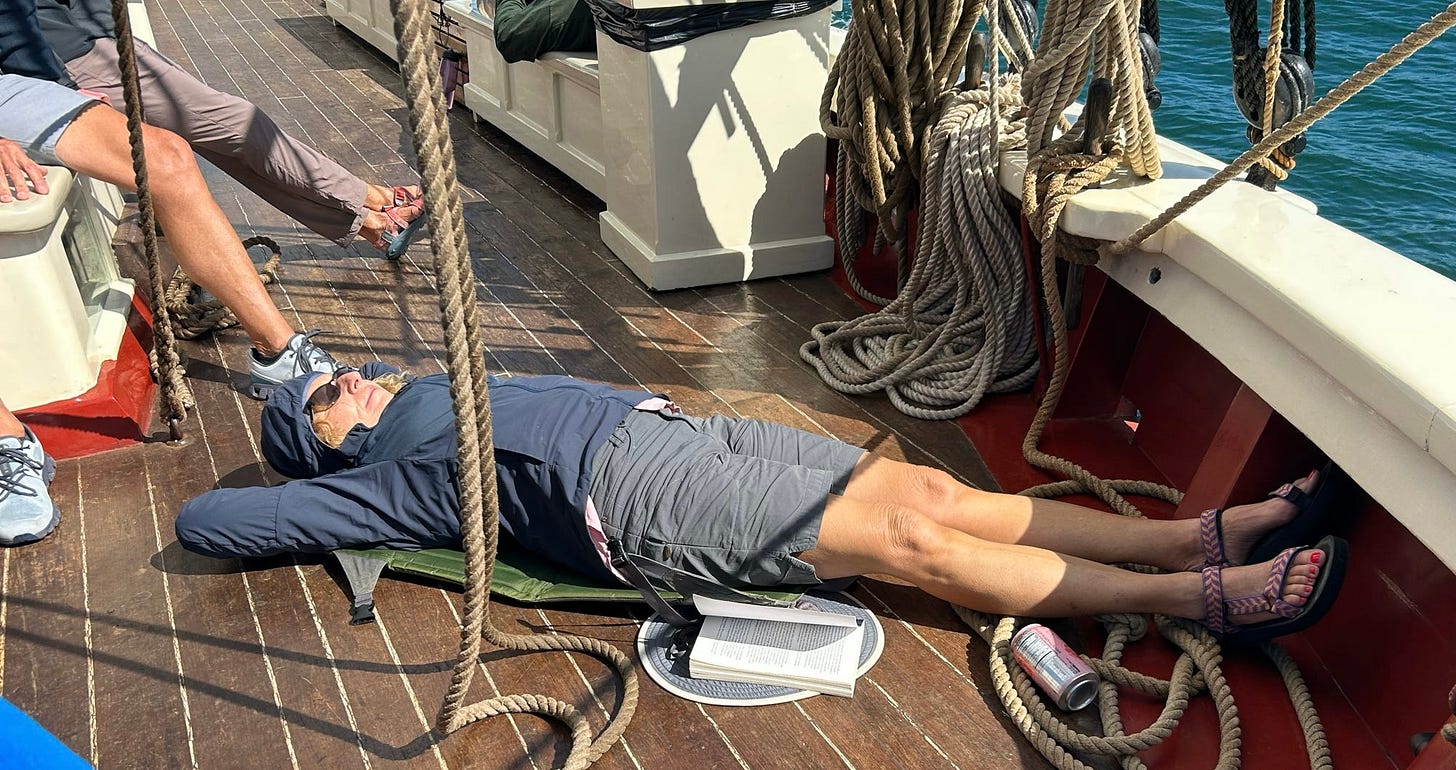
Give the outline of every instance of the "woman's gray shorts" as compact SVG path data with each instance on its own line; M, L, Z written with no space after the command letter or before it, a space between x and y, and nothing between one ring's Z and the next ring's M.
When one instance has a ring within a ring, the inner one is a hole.
M774 423L721 416L701 419L677 413L631 412L594 458L590 494L608 537L621 539L625 550L734 586L814 585L819 583L812 566L792 555L815 547L828 495L842 493L864 449Z
M11 74L0 74L0 137L16 142L36 162L49 165L57 165L61 163L55 155L56 143L77 115L94 102L92 98L55 83L34 78Z

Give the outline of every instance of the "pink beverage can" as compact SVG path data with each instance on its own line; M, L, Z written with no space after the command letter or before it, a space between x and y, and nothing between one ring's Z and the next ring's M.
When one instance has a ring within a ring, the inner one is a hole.
M1100 678L1054 631L1040 624L1029 624L1018 631L1011 640L1013 657L1027 673L1063 710L1072 711L1086 707L1095 699Z

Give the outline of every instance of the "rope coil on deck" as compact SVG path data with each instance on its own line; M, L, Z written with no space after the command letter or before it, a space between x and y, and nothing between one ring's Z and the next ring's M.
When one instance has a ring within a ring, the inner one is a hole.
M240 322L232 311L217 298L200 293L200 287L179 267L165 289L165 302L175 335L180 339L193 340L212 332L237 327ZM255 236L242 241L245 250L258 246L266 247L270 253L258 270L260 281L265 287L277 282L277 270L281 262L281 249L274 240L265 236Z
M823 381L840 392L861 394L884 390L897 410L922 419L950 419L969 413L987 393L1015 391L1029 385L1037 370L1033 320L1024 299L1026 290L1019 233L1001 198L997 172L1000 149L1024 143L1024 123L1016 119L1020 106L1018 76L1005 75L953 96L931 135L913 270L896 298L880 311L851 320L823 322L812 327L813 339L800 348L800 357L815 367Z
M474 278L464 226L453 149L437 71L427 59L431 16L421 0L394 0L395 24L415 149L420 161L438 285L459 451L459 478L463 545L466 556L465 610L459 657L438 718L438 729L448 734L474 721L505 713L533 713L565 722L572 734L572 748L564 766L583 769L599 758L622 736L636 708L639 684L631 659L606 642L573 635L508 634L494 627L489 614L490 586L498 538L498 496L483 341L479 331ZM511 650L584 652L602 659L615 669L623 681L623 698L616 713L593 742L589 723L571 704L541 695L506 695L462 706L479 658L482 638L498 647Z

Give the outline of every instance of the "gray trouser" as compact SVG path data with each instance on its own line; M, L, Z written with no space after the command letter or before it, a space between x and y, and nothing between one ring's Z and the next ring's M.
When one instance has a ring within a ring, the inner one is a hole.
M202 156L285 214L319 234L343 246L353 239L363 222L366 183L323 154L288 135L262 111L244 99L211 88L141 41L136 42L138 70L146 123L180 134ZM119 111L125 108L114 39L98 39L90 52L64 64L69 76L81 87L105 94Z

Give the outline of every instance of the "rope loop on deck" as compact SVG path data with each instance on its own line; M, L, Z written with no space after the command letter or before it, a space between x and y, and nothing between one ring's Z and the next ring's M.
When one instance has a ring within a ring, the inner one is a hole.
M186 419L187 410L195 406L195 399L185 379L185 369L177 349L172 316L166 302L166 284L162 269L155 225L155 216L148 178L142 129L144 118L133 39L127 0L112 0L111 8L115 30L134 174L137 189L139 221L147 264L150 304L154 322L152 356L155 363L163 420L171 426L173 441L182 440L180 426Z
M233 312L217 298L206 293L179 267L165 289L165 303L175 336L185 340L197 339L210 333L239 326L239 321ZM275 241L265 236L255 236L242 241L245 250L258 246L266 247L270 253L258 270L261 283L266 287L277 281L277 270L281 262L281 249Z
M498 541L498 496L484 345L479 329L474 276L464 224L452 143L436 67L428 59L431 14L425 9L425 0L394 0L395 28L406 92L414 147L419 158L437 278L459 452L459 477L463 547L466 555L465 607L459 657L437 723L448 734L474 721L501 713L533 713L564 722L572 733L573 746L564 766L583 769L602 756L621 736L635 711L639 685L631 659L603 641L567 634L529 635L507 634L494 627L489 615L490 586ZM589 740L590 726L576 708L544 696L505 695L462 706L479 658L482 638L503 649L530 651L542 650L583 652L601 658L615 669L623 681L623 701L596 740Z

